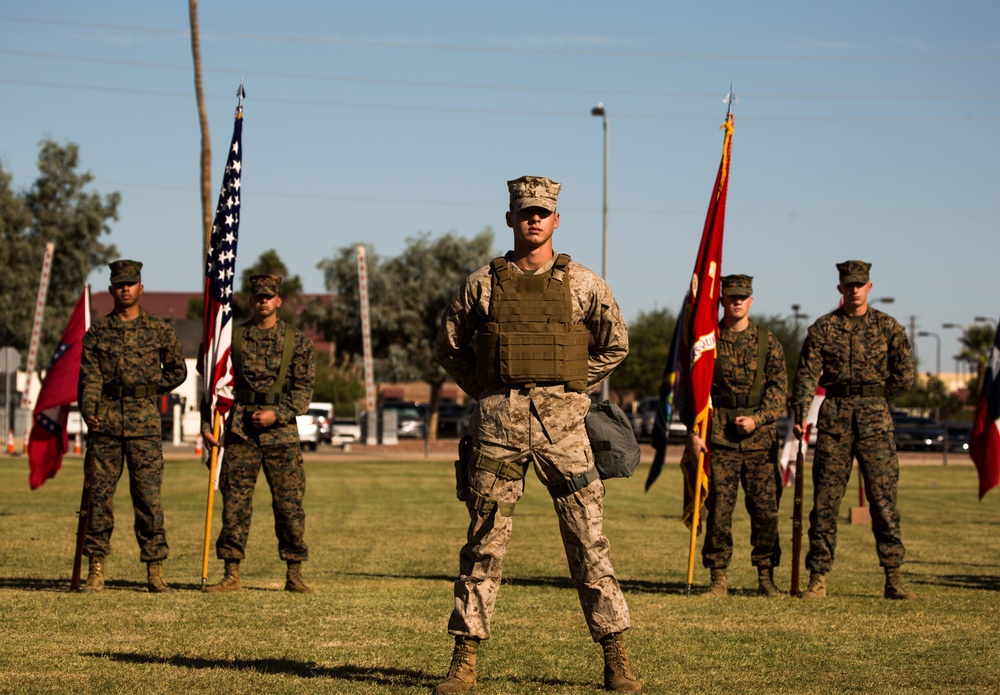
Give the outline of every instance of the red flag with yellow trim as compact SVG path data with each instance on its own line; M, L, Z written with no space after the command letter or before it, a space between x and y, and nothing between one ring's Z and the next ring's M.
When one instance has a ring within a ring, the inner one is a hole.
M706 442L710 441L711 405L711 390L718 333L718 322L725 212L728 187L732 136L734 128L734 118L730 112L721 128L725 132L722 156L707 214L699 249L686 300L685 324L681 355L683 375L682 387L687 389L687 396L695 414L695 432ZM696 485L701 486L700 501L704 502L708 485L709 454L704 454L703 463L699 470L697 458L685 452L680 465L684 476L684 500L683 521L690 528L693 522Z

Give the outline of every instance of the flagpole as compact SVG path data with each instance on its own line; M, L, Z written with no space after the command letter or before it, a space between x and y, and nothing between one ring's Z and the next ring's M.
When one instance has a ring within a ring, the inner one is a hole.
M203 411L211 418L214 440L209 457L209 474L201 580L202 590L206 590L211 530L215 489L218 483L218 471L224 451L222 444L224 438L222 418L233 404L233 378L231 347L232 325L232 300L240 210L240 179L242 168L242 122L245 93L242 78L236 94L238 101L234 117L234 128L221 187L206 260L202 351L202 374L205 380Z
M220 416L217 410L214 415L213 433L216 443L211 447L206 517L203 550L203 559L201 577L202 590L204 590L207 584L208 568L214 495L219 448L220 426Z
M698 452L693 504L691 522L689 553L686 580L686 592L689 597L692 590L694 566L696 551L696 541L700 524L700 508L702 504L701 493L704 476L704 462L705 456L704 452ZM706 420L703 420L695 425L699 437L704 441L708 441L706 437Z

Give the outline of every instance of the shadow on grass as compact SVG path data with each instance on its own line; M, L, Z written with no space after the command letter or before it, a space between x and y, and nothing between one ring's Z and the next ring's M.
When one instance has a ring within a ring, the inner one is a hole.
M968 574L950 574L945 575L914 578L914 584L933 585L961 589L1000 592L1000 577Z
M686 591L687 583L675 582L653 582L641 580L620 580L620 584L623 590L628 593L682 593ZM528 577L517 577L503 576L502 585L528 587L545 587L576 590L571 578L566 576ZM451 584L457 579L452 575L399 575L364 573L346 573L350 576L364 577L382 579L402 579L432 581L442 581Z
M287 675L304 678L326 678L391 685L432 687L438 680L423 672L389 667L370 668L348 665L329 667L321 666L313 662L303 662L285 659L215 659L179 656L163 656L151 654L110 652L93 652L82 654L88 657L106 659L116 662L134 664L162 664L192 669L227 669L265 674Z
M0 590L5 589L45 592L69 592L71 578L55 578L57 579L8 577L0 579ZM147 583L125 580L105 580L105 591L131 591L144 593L148 591ZM167 583L177 591L193 591L201 593L201 583L183 583L171 582L168 576ZM277 588L244 586L243 591L277 593L283 593L283 588ZM86 572L80 583L85 580Z
M303 662L285 659L214 659L178 656L163 656L151 654L110 652L93 652L82 654L87 657L105 659L120 663L133 664L161 664L191 669L227 669L265 674L286 675L304 678L324 678L355 682L408 687L433 687L443 678L444 674L429 674L416 670L387 667L369 668L347 664L333 667L320 666L314 662ZM570 686L579 684L557 679L535 679L511 678L511 682L535 686Z

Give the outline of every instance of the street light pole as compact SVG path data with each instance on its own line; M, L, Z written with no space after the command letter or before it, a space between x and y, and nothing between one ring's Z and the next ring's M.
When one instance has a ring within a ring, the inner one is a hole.
M602 117L603 131L603 194L602 217L602 265L601 274L606 283L608 279L608 201L609 179L609 120L603 103L598 103L591 111L591 116ZM606 377L601 386L601 401L609 400L610 387L609 383L610 377Z
M936 377L940 382L940 365L941 343L940 337L938 333L931 331L919 331L917 334L918 337L934 337L936 341ZM935 409L935 420L940 421L940 404Z
M805 320L809 318L809 316L799 311L801 307L799 304L792 304L791 308L793 312L794 327L796 340L798 338L800 327L800 320Z

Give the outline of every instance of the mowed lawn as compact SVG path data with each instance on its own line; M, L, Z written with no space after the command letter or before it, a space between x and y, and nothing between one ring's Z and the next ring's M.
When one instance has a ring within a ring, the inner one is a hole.
M68 593L82 474L80 457L68 457L58 475L37 491L29 491L24 457L0 460L0 693L428 693L447 670L452 642L446 631L459 549L464 540L468 515L455 497L453 466L448 460L358 461L335 455L307 462L307 537L311 555L304 574L317 593L297 596L283 592L284 566L278 558L267 485L260 477L241 593L212 596L199 592L208 474L197 460L168 460L163 492L171 555L164 571L176 594L149 595L134 538L126 474L119 487L114 552L106 561L107 590L98 596ZM918 693L994 693L1000 691L1000 489L978 502L975 470L963 460L961 465L903 466L900 494L908 585L921 596L914 603L882 600L882 577L869 527L847 524L848 507L857 504L857 481L852 479L841 517L837 563L829 578L826 601L769 600L755 596L756 578L749 561L749 524L741 499L735 525L736 550L730 576L734 595L720 601L684 595L689 536L680 522L680 474L673 462L649 493L644 493L645 463L631 480L608 481L605 522L615 567L631 608L633 627L625 636L634 667L647 693ZM493 625L494 637L480 648L478 693L600 693L602 666L599 647L591 642L567 571L550 499L533 475L515 513L514 533ZM783 563L775 575L779 588L789 587L791 493L786 489L782 505ZM218 581L223 564L214 558L214 540L220 526L221 501L216 497L209 581ZM708 584L698 556L695 589Z

